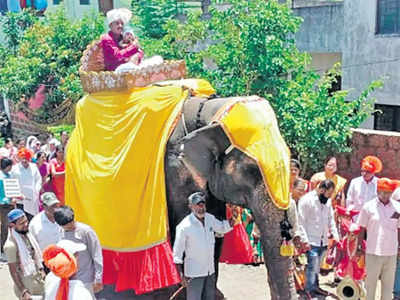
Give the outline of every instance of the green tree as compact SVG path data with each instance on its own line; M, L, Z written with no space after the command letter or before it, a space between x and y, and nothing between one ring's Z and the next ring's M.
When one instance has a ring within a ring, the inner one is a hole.
M142 34L150 38L159 38L163 37L166 33L166 31L163 26L164 26L166 22L174 17L177 11L176 8L176 1L170 0L134 0L131 4L132 9L135 13L133 23L136 23L136 27L142 32ZM138 20L139 18L141 22L134 22Z
M275 1L256 0L252 1L232 0L230 9L224 11L212 10L212 18L205 22L201 20L200 13L190 13L186 24L182 24L175 20L169 20L164 27L167 32L161 39L142 38L141 42L147 55L159 54L168 59L185 59L190 76L208 79L213 85L220 96L248 95L256 94L267 98L275 109L281 130L294 156L298 157L307 167L314 171L321 167L326 154L349 151L348 143L352 128L358 127L373 111L371 92L383 84L379 81L371 83L361 95L354 99L349 99L349 91L341 91L330 93L331 87L340 73L340 66L335 66L325 77L307 69L311 59L308 54L299 52L295 43L294 36L302 22L301 18L294 16L290 8Z
M104 19L99 15L89 15L78 21L72 21L67 18L63 9L53 12L40 19L36 19L15 38L11 30L12 26L2 27L7 40L15 42L8 45L8 49L15 47L14 53L8 53L4 50L0 52L2 63L0 67L0 92L13 101L18 102L23 95L28 98L34 95L38 88L43 84L46 89L46 100L39 113L44 122L51 116L51 112L66 99L79 100L83 94L78 72L82 53L89 43L100 36L104 31ZM11 13L6 16L6 22L15 24L15 21L9 21L20 18L31 12L25 11L15 14Z
M53 134L56 138L59 138L62 132L67 132L70 136L75 127L75 125L62 124L62 125L48 127L47 130Z
M25 9L20 13L14 13L8 12L6 16L2 18L1 22L2 31L5 35L5 40L7 46L2 49L7 49L11 51L11 54L15 54L25 30L32 26L36 22L39 20L34 10L29 9Z

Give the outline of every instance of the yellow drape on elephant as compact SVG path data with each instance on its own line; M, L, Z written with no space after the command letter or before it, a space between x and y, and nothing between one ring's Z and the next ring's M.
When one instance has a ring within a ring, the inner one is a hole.
M280 133L275 114L268 101L256 96L250 97L238 97L234 98L217 113L214 120L220 123L229 137L232 144L255 160L260 168L264 181L272 200L278 208L287 209L289 205L290 152Z
M164 154L169 135L180 112L187 94L180 86L150 86L115 92L101 92L88 95L79 101L76 107L76 127L69 141L67 152L65 193L66 203L74 208L77 220L89 224L97 232L103 249L123 251L134 251L148 248L165 241L167 233L167 214L164 172Z

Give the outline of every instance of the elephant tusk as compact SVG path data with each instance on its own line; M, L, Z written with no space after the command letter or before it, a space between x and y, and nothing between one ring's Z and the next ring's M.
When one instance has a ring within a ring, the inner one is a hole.
M179 152L178 159L182 160L184 157L184 145L183 142L179 148Z
M231 144L225 151L225 153L224 151L225 155L228 155L234 148L235 147Z

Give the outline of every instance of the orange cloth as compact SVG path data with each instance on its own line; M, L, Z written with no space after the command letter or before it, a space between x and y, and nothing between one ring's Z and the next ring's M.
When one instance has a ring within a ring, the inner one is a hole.
M376 174L374 173L378 173L382 171L382 163L380 159L374 156L367 156L362 160L361 165L361 169Z
M400 186L400 181L398 180L394 180L387 178L379 178L378 180L378 184L377 188L379 192L380 191L393 192L396 188Z
M75 257L62 248L55 245L49 245L43 252L43 258L44 262L49 269L57 276L61 278L60 284L58 289L57 294L56 300L68 300L69 290L69 278L77 272L77 262Z
M29 150L25 148L22 148L18 150L17 156L22 159L24 158L30 161L32 159L33 155L33 153Z

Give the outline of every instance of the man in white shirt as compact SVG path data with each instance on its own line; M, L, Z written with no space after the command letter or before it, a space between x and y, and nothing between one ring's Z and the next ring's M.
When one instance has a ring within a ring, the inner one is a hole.
M361 230L358 240L359 244L358 248L362 250L361 244L366 232L367 233L366 250L366 271L367 275L365 280L367 293L367 300L376 300L376 288L378 280L381 279L381 300L391 300L393 296L393 290L395 279L395 274L399 243L400 213L400 204L390 199L394 190L398 183L387 178L380 178L378 181L378 196L364 205L362 209L358 220Z
M57 244L57 242L61 240L63 234L62 229L55 221L54 216L54 210L58 207L60 203L55 194L51 192L45 192L41 197L43 204L44 210L35 216L34 216L29 225L29 230L35 238L38 243L41 250L42 251L48 246L52 244Z
M293 238L293 241L297 249L304 248L305 235L303 232L303 227L299 226L298 217L298 205L300 200L306 193L307 186L305 181L302 179L296 179L293 184L293 188L290 196L291 200L289 209L287 211L289 222L292 226L290 232Z
M214 233L225 233L229 232L234 224L233 218L228 221L219 221L213 215L206 213L206 208L205 203L206 199L205 194L200 191L189 196L189 206L192 213L184 218L178 225L176 229L176 236L173 251L173 258L182 279L182 285L187 287L187 300L215 300L216 290L216 282L214 262L214 248L215 240ZM183 254L185 254L185 258L183 261ZM184 265L184 275L183 272L183 263Z
M31 151L25 148L21 148L18 152L18 157L21 161L15 165L12 170L13 176L18 179L21 187L21 191L23 195L23 199L21 204L23 204L23 208L29 221L37 214L39 213L39 194L42 187L42 178L36 164L31 163L32 155Z
M378 179L374 175L382 170L382 164L378 157L372 156L367 156L362 160L361 165L361 176L353 179L350 184L348 191L346 200L348 208L360 211L364 204L369 201L377 197L377 183Z
M298 205L298 210L299 224L302 228L303 237L306 247L311 247L307 254L307 258L308 262L306 270L306 292L312 297L318 294L326 296L329 293L319 288L318 283L318 276L320 269L321 260L327 249L328 242L328 238L331 234L335 242L339 241L339 239L330 198L334 191L335 185L331 180L325 180L320 183L317 189L310 192L301 198Z

